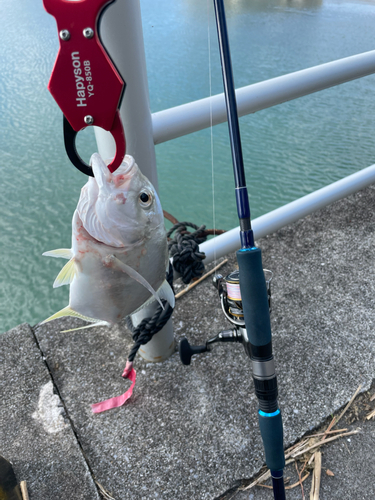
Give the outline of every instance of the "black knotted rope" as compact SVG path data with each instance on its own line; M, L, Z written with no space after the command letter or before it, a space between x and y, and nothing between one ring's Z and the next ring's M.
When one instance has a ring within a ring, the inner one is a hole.
M134 341L134 344L128 357L128 361L132 362L134 359L141 345L147 344L152 338L156 334L163 328L170 318L173 312L173 308L171 306L166 300L162 299L162 303L164 307L164 311L159 303L153 316L148 318L144 318L135 328L130 316L127 317L126 322L127 326L132 333L132 337ZM166 278L174 293L173 284L173 268L170 263L168 272L166 274Z
M200 277L204 271L204 265L202 261L205 257L204 253L199 251L199 245L205 241L207 237L204 224L199 227L193 223L187 222L178 222L167 233L168 239L175 230L176 232L174 239L168 242L169 255L173 258L173 266L170 264L166 278L173 291L173 268L180 274L183 282L187 284L195 277ZM174 310L167 301L162 299L164 310L158 305L152 317L144 318L135 328L130 316L126 320L127 326L132 333L134 344L128 357L128 361L133 361L141 345L147 344L152 338L157 333L162 329L169 320ZM196 230L192 233L187 232L186 225Z
M204 271L204 265L202 261L205 257L204 253L199 251L199 244L203 243L206 239L205 226L203 225L199 227L193 223L187 222L179 222L172 227L167 233L167 237L170 237L173 232L176 231L176 233L173 240L169 241L168 245L170 257L173 257L173 267L181 276L182 281L187 284L195 277L201 277ZM197 230L192 233L188 233L186 229L186 225Z

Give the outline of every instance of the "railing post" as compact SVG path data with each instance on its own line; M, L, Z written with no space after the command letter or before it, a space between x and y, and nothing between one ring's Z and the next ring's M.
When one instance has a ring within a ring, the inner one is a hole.
M133 156L143 174L147 176L158 191L158 185L154 144L153 139L152 122L149 104L149 96L144 45L140 4L139 0L117 0L105 11L100 27L100 33L103 44L126 83L125 92L120 110L121 117L124 125L127 147L127 154ZM145 360L153 362L162 361L169 357L174 351L174 342L172 322L171 319L160 332L154 336L151 342L141 348L140 353ZM95 128L95 133L99 151L104 158L110 158L114 156L115 146L111 135L102 129ZM131 317L135 327L144 318L152 315L156 305L152 304Z

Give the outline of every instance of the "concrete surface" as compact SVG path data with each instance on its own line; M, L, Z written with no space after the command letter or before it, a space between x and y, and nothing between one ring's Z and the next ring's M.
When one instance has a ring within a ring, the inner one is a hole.
M65 412L59 396L55 394L53 382L45 364L30 327L24 324L0 336L0 454L12 462L18 481L26 480L30 499L46 500L59 499L95 500L100 498L88 467Z
M91 411L90 404L125 392L131 382L121 379L121 374L132 342L126 327L96 328L61 334L61 330L82 325L78 320L65 319L34 328L38 344L29 345L32 353L39 345L83 453L70 461L79 464L84 456L94 477L116 500L159 499L229 499L244 500L273 498L272 492L259 488L245 492L238 489L260 470L263 463L262 445L257 423L257 402L254 394L249 361L240 345L216 345L211 352L194 357L191 366L182 366L177 353L162 364L148 364L136 357L137 381L132 398L121 408L95 415ZM286 447L319 425L348 402L360 383L367 392L375 378L375 346L374 321L375 273L373 264L375 243L374 187L370 187L273 234L256 242L262 249L264 267L272 270L273 311L272 315L273 345L279 384L279 399L284 421ZM339 442L324 449L324 466L336 472L334 477L323 477L320 500L375 498L373 454L375 423L358 421L363 434L352 436L350 442ZM178 300L173 318L177 340L186 335L192 344L201 344L211 335L229 326L221 311L217 294L209 278ZM14 367L28 352L12 352L3 362L11 365L3 371L7 381L11 379ZM7 457L19 468L20 455L9 444ZM219 271L224 275L235 268L235 255L230 255L228 264ZM302 498L300 489L288 491L287 499ZM17 384L2 399L17 398ZM4 342L15 334L11 332L0 338L0 353ZM1 421L4 428L9 417L3 412ZM38 396L30 404L36 412ZM29 499L45 498L32 493ZM68 489L70 478L65 478Z

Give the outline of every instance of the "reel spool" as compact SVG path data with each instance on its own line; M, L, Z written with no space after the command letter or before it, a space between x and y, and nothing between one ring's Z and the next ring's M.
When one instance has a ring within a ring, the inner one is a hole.
M226 308L225 313L230 317L232 322L236 321L239 322L244 323L244 318L241 295L240 286L239 275L239 271L235 270L225 277L224 279L226 286Z
M244 327L245 326L242 302L240 287L240 281L239 270L233 271L225 277L219 274L214 276L213 283L218 290L221 302L222 309L227 319L233 324L240 327ZM271 313L271 287L272 273L270 270L264 269L267 289L269 309Z

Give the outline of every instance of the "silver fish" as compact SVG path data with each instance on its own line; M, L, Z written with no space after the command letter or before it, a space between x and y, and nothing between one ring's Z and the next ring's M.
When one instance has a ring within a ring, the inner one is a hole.
M160 201L151 183L141 172L131 156L127 155L119 168L112 174L98 153L90 158L94 174L82 189L79 201L72 220L72 248L55 250L43 253L46 256L66 258L70 260L55 279L54 288L66 284L70 284L70 292L69 305L43 322L43 323L65 316L74 316L96 324L110 324L117 323L153 300L166 299L174 308L174 293L165 279L165 272L169 264L166 233Z

